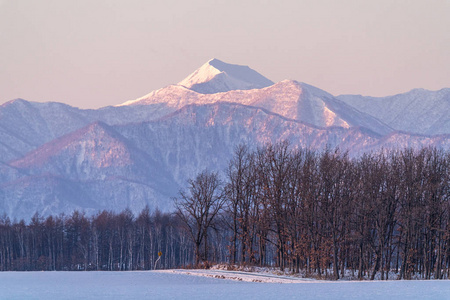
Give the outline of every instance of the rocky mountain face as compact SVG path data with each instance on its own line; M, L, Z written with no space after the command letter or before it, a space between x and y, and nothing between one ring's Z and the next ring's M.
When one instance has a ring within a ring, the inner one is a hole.
M5 213L12 218L29 218L36 212L44 216L52 214L69 213L76 209L92 213L105 209L118 211L127 208L137 213L147 205L152 209L172 210L172 200L186 181L204 169L223 171L238 144L244 143L254 147L266 143L287 140L295 147L308 147L321 150L327 147L338 147L356 156L368 151L394 148L431 146L450 150L450 125L449 116L450 88L435 92L420 90L385 98L371 98L359 96L335 96L307 84L290 80L274 83L248 67L232 65L213 59L178 84L160 89L140 98L115 107L107 107L96 110L83 110L59 103L34 103L19 99L0 105L0 213Z

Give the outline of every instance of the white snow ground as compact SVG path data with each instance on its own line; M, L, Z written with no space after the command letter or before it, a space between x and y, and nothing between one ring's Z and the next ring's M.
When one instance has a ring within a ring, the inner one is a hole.
M239 272L232 273L223 271L185 270L184 273L195 273L207 275L228 275L233 274L237 280L230 280L187 275L179 271L90 272L0 272L0 299L234 299L332 299L359 299L393 299L397 300L410 299L450 299L450 281L415 281L333 282L299 280L298 283L259 283L238 281L238 277L246 275ZM259 276L262 274L248 274L254 276L258 279L271 276Z
M237 271L213 270L214 269L206 270L196 269L194 270L179 269L175 270L162 270L158 272L173 274L180 274L197 276L213 278L248 282L271 283L296 283L317 282L321 282L313 279L297 278L289 276L282 276L271 274L265 273L267 274L242 271Z

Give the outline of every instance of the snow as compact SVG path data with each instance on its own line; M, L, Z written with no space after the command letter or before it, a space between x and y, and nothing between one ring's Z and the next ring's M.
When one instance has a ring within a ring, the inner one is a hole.
M211 80L212 78L221 73L221 71L213 66L209 63L213 60L210 60L183 80L177 84L189 88L193 86L193 85L203 83Z
M398 300L407 299L450 299L450 285L448 281L405 281L347 282L303 281L296 283L257 283L189 275L167 271L134 271L132 272L0 272L0 299L7 299L214 299L337 299L394 299ZM211 271L198 271L207 274Z
M290 80L284 80L280 82L264 88L248 90L231 90L227 92L215 93L200 93L180 85L174 85L152 92L141 98L123 103L123 107L139 105L141 110L144 105L166 105L167 112L176 110L192 104L199 105L210 104L220 102L238 103L244 105L259 107L287 118L296 120L320 127L326 127L337 126L345 128L362 126L383 135L389 133L391 129L372 117L353 108L349 105L335 98L331 94L307 84ZM208 82L208 86L220 89L232 84L237 79L223 78L227 75L222 73Z
M450 96L450 89L446 88L438 91L431 91L423 89L415 89L406 93L384 97L369 97L357 95L342 95L337 98L360 111L372 116L396 130L418 134L433 135L446 134L450 133Z
M137 99L125 102L120 106L138 105L163 104L174 110L190 104L209 104L221 101L231 102L260 107L288 118L296 120L320 127L326 127L337 126L345 128L356 127L364 127L376 133L384 136L397 130L415 134L435 135L442 134L448 134L450 129L450 120L448 112L450 103L450 89L444 89L435 92L422 89L416 89L406 93L388 97L380 98L346 95L336 97L320 89L305 83L291 80L285 80L275 84L249 67L225 63L213 58L176 85L169 86L150 93Z
M230 280L233 280L247 282L272 283L295 283L318 282L317 280L305 278L298 278L290 276L281 276L277 275L243 271L237 271L213 270L199 270L197 269L193 270L179 269L177 270L171 270L159 271L164 273L173 274L180 274L197 276Z
M246 66L235 65L225 63L217 59L211 59L179 83L178 84L194 91L204 94L212 94L221 92L225 92L233 90L244 90L264 88L273 84L273 82Z
M232 64L225 63L217 59L213 59L209 61L210 65L219 70L226 73L230 76L239 80L242 81L263 87L267 87L275 83L273 82L250 68L247 66L243 66Z

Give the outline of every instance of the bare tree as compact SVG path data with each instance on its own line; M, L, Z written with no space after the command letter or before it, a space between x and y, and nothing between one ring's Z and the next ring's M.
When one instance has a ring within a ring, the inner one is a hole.
M188 192L180 191L180 198L175 199L176 214L178 215L189 233L195 245L195 263L198 267L201 257L200 249L203 242L204 247L203 260L207 261L208 257L208 230L215 224L213 223L224 203L224 198L221 186L221 182L217 173L210 172L206 170L197 176L195 180L188 180L189 185Z

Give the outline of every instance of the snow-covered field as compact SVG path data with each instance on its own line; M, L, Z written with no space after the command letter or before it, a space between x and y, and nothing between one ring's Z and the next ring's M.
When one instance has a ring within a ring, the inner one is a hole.
M279 283L289 281L284 277L262 274L252 274L239 272L192 270L170 270L164 271L104 272L0 272L0 299L216 299L259 299L371 299L450 299L450 281L426 281L348 282L330 282L310 280L289 279L291 283Z

